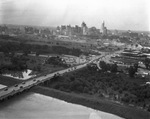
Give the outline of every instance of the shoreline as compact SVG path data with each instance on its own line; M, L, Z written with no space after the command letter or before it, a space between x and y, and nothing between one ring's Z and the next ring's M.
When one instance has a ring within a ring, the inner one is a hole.
M66 101L67 102L77 104L91 108L97 110L113 114L121 117L127 119L149 119L150 117L150 113L140 109L135 109L135 108L122 105L105 100L99 98L99 99L92 98L92 96L90 97L84 97L86 96L70 93L65 92L54 89L48 88L41 86L34 86L30 91L32 92L41 94L55 98Z

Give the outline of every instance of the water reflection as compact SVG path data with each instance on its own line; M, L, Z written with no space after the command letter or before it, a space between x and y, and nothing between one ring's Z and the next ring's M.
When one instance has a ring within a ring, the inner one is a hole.
M32 74L32 70L26 69L28 70L26 70L22 72L23 71L18 71L12 72L12 71L6 74L3 74L3 76L13 77L14 78L24 80L28 79L37 75Z
M97 111L90 108L88 108L84 106L68 103L64 101L49 97L34 93L28 93L28 94L20 98L20 97L15 98L13 101L9 102L9 105L7 102L7 105L3 105L3 109L1 106L0 111L0 118L3 119L124 119L122 118L112 114L106 113L101 111Z

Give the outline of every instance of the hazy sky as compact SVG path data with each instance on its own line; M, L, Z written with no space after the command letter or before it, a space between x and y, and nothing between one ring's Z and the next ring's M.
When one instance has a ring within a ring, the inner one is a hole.
M107 27L109 29L140 30L149 30L150 32L150 4L149 0L0 0L0 24L16 24L31 25L35 25L40 26L38 25L51 26L56 26L64 24L76 25L81 25L82 21L85 21L88 27L95 26L99 29L103 20L104 20Z

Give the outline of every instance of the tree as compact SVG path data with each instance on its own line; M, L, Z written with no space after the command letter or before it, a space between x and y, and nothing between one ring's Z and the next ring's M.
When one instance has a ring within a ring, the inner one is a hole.
M134 67L132 66L130 66L128 72L130 77L134 77L136 71Z
M9 56L9 49L6 47L4 47L3 50L3 52L5 56Z
M97 69L98 69L96 64L92 63L94 64L88 64L87 66L88 70L93 71L97 71Z
M13 51L12 50L10 56L13 57L15 56L15 52Z
M30 52L27 48L26 51L25 49L23 55L27 56Z
M147 111L149 111L150 113L150 106L149 104Z
M0 68L0 74L4 73L3 72L3 67L1 63Z
M145 58L144 62L143 62L146 68L149 69L150 67L150 59L149 58Z
M100 61L100 64L99 64L102 70L103 72L104 70L104 72L108 70L108 68L106 67L108 67L106 63L104 61Z
M41 55L40 54L37 50L36 55L37 56Z
M86 87L85 86L83 92L86 93L90 92L88 91L90 90Z
M138 63L135 63L134 66L135 72L137 72L138 68Z
M111 72L116 73L117 71L117 67L118 67L116 63L112 65L111 66L110 68Z
M41 66L39 64L37 67L37 71L41 71Z
M26 63L27 59L23 57L19 57L13 56L15 57L11 57L11 61L12 65L10 65L11 69L14 70L22 70L27 69L27 64Z
M51 64L55 66L57 66L68 67L68 65L64 62L62 60L59 56L55 57L52 57L48 58L46 62L47 64Z

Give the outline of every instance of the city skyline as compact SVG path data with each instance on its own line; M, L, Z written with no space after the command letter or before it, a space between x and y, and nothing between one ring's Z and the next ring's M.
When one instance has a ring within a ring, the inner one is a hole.
M104 20L106 25L108 29L128 30L145 31L150 31L150 25L149 21L150 17L150 10L148 7L149 3L148 0L131 0L133 1L125 0L115 0L115 2L111 0L85 0L80 1L78 0L77 1L71 0L64 0L62 1L58 0L54 1L48 0L35 0L25 0L27 1L21 0L2 0L0 3L0 24L14 24L23 25L44 26L50 26L54 27L66 24L66 25L69 24L73 26L76 25L80 25L83 20L87 25L89 27L95 26L96 28L100 29L103 21Z

